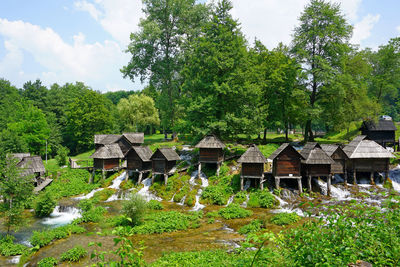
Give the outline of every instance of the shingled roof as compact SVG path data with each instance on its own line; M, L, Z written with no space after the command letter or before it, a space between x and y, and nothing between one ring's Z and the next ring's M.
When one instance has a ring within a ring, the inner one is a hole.
M151 158L152 160L157 153L158 150L167 160L168 161L180 160L180 158L176 151L171 148L158 148L156 152L151 156Z
M147 146L135 146L131 148L131 149L135 151L142 161L147 162L151 161L151 157L153 153L149 147Z
M318 143L314 142L308 142L301 151L300 154L303 156L304 160L302 160L303 165L304 164L331 164L335 163L331 157L324 151Z
M345 146L343 150L350 159L355 159L388 158L394 158L394 155L374 141L370 140L367 140L365 135L361 135L353 139L349 144Z
M252 144L243 155L239 158L238 163L265 163L268 161L255 144Z
M35 173L43 173L45 172L45 168L42 160L40 156L28 156L28 157L21 158L23 159L17 164L17 167L20 167L25 169L25 171L23 173L27 175Z
M194 147L199 148L221 148L221 149L225 148L225 144L220 141L215 135L207 135Z
M273 160L282 153L285 149L289 147L298 154L300 158L304 159L304 158L293 146L288 143L283 143L280 147L273 152L268 158L268 159Z
M123 136L132 144L140 144L144 143L144 133L123 133Z
M109 145L117 142L121 137L121 135L107 134L99 134L94 136L94 143L96 144L105 145Z
M396 131L397 129L395 126L394 122L391 120L380 120L376 122L372 120L367 120L369 121L364 121L361 127L361 129L365 129L369 131Z
M124 156L119 145L115 143L113 144L105 145L97 149L90 157L90 158L103 159L113 159L118 158L120 159L124 157Z
M18 163L22 161L23 159L23 158L32 156L29 154L31 153L12 153L11 156L17 159L18 159Z

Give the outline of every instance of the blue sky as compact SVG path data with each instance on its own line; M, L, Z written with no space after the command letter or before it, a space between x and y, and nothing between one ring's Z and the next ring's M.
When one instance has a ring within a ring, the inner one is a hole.
M124 52L129 42L129 33L138 30L137 25L141 16L141 0L20 0L4 1L0 2L0 77L9 80L19 88L28 80L40 79L48 86L55 82L62 84L69 82L81 81L99 91L130 90L137 90L144 87L140 82L123 79L119 69L129 61L129 55ZM233 0L233 14L242 24L242 29L251 43L256 36L270 49L274 48L280 41L289 45L292 32L307 0ZM339 0L346 18L354 27L352 42L361 46L377 49L379 45L385 44L389 39L400 35L400 0Z

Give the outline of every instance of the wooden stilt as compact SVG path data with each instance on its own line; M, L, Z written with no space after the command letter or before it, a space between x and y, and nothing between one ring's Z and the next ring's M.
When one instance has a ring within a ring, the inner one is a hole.
M344 173L344 183L346 187L347 185L348 177L347 170L345 170Z
M152 181L151 179L152 184L154 184L155 176L154 172L152 175Z
M356 171L354 168L353 175L354 178L353 179L353 184L356 185L357 185L357 180Z
M164 174L164 178L165 186L167 185L168 179L168 175L166 174Z
M301 178L299 178L297 179L299 191L300 194L304 193L303 192L302 187L302 183Z
M103 168L102 173L102 179L105 179L105 172Z
M307 178L308 182L308 188L310 194L312 190L311 178L311 175L310 174Z
M217 166L217 176L219 176L220 170L220 163L218 163Z
M374 180L374 174L372 171L370 174L370 183L371 185L375 185Z
M244 178L241 174L240 179L240 185L241 191L244 191Z
M333 176L330 176L330 174L327 178L327 195L330 196L331 196L331 181Z
M138 183L139 184L141 184L143 175L143 172L139 172Z
M260 180L260 190L262 191L264 189L263 186L264 178L263 180L264 176L262 176Z
M275 177L275 181L276 189L278 189L279 191L280 187L280 178Z

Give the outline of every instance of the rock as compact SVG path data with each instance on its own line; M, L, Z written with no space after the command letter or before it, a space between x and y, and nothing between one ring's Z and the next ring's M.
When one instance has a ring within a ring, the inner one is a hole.
M362 260L357 260L356 263L349 263L348 266L351 267L371 267L374 266L370 263L366 262Z

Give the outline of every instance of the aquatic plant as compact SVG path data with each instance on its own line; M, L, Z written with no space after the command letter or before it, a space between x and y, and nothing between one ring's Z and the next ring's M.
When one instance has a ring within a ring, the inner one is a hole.
M239 204L232 203L226 207L219 210L218 213L219 215L225 219L229 219L242 218L248 217L252 215L254 213L250 210L247 210L243 208L241 208Z
M76 262L83 258L87 255L87 251L81 246L79 245L61 254L60 261L64 262L62 261Z
M52 267L57 265L58 264L58 260L56 258L52 257L48 257L41 259L37 264L38 267Z
M285 213L281 213L274 215L271 219L271 221L272 223L280 226L285 225L291 224L296 222L300 220L300 216L299 216L295 213L289 213L283 212Z
M250 193L248 204L248 207L257 207L268 208L272 208L276 202L276 201L274 197L269 191L265 190L257 190L255 191Z
M83 227L77 225L71 224L52 229L48 229L40 231L33 231L33 233L30 239L30 243L35 247L43 247L49 244L53 241L59 239L65 238L71 235L71 234L75 234L82 233L86 231Z
M164 208L162 204L159 201L155 200L150 200L147 204L147 208L151 210L162 210Z
M132 193L127 201L124 202L122 209L122 213L128 218L130 218L131 224L132 226L139 225L141 222L147 208L147 204L145 200L141 195L134 193Z
M27 249L27 247L21 244L15 243L14 242L15 238L14 237L10 235L6 235L6 236L0 238L0 255L5 256L11 256L20 255L24 253Z
M258 232L262 229L263 225L263 222L260 220L257 219L250 222L250 223L241 227L238 232L241 234L247 234L251 233Z

